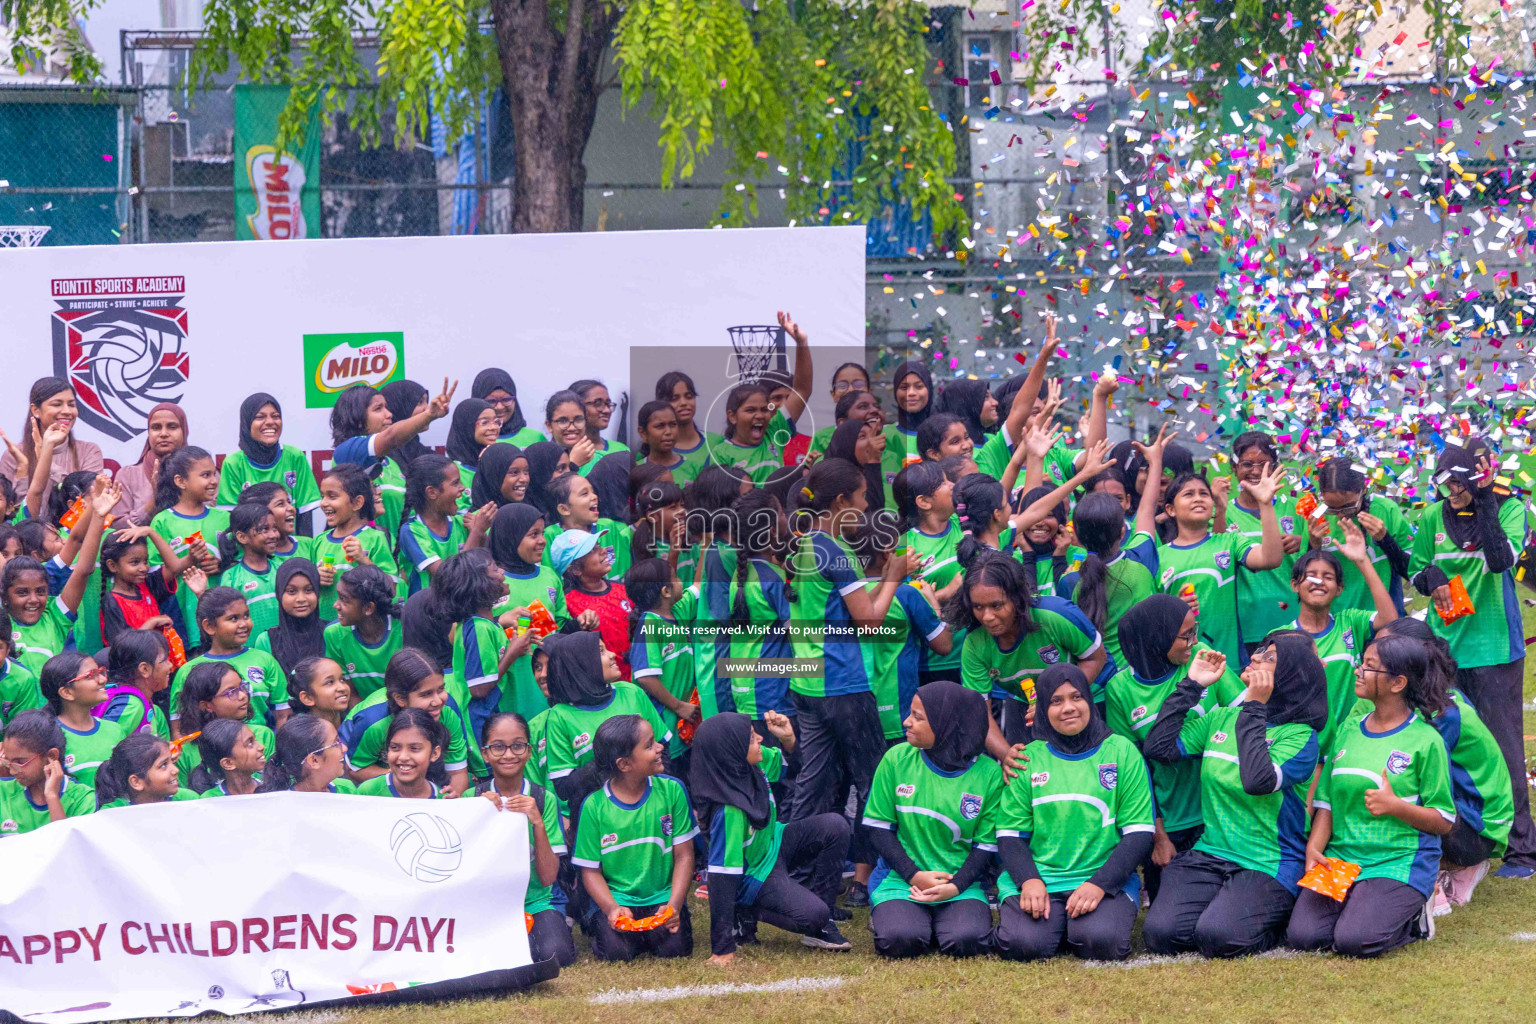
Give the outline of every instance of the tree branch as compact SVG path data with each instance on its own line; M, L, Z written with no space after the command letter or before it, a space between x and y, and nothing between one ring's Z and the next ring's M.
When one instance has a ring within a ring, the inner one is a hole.
M559 70L557 90L557 101L562 107L569 103L573 96L577 74L585 9L585 0L567 0L568 7L561 65Z

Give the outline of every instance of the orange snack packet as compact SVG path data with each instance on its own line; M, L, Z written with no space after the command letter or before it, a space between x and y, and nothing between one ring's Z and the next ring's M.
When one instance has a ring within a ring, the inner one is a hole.
M1451 597L1451 607L1449 612L1440 613L1443 623L1448 624L1474 612L1474 608L1461 575L1458 574L1450 579L1449 586Z
M615 931L630 932L650 931L663 925L676 914L670 905L664 905L661 910L645 918L619 918L613 925Z
M697 721L679 718L677 724L677 731L679 739L686 745L691 746L699 724ZM697 687L692 692L688 702L695 707L700 707L700 702Z
M1297 514L1305 518L1311 518L1318 506L1317 498L1310 491L1303 492L1296 502L1295 507Z
M1318 863L1299 880L1299 885L1340 902L1344 900L1348 891L1361 872L1361 866L1335 858L1329 857Z

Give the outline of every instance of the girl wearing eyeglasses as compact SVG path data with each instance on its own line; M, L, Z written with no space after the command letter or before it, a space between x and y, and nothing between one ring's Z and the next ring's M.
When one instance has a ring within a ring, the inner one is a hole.
M333 724L325 718L312 714L301 714L293 717L276 733L274 753L269 757L257 793L284 791L353 795L357 792L355 785L344 777L346 748Z
M207 645L205 653L183 665L173 678L169 693L170 719L173 736L180 737L196 730L181 723L182 691L191 673L200 665L212 663L231 669L246 682L253 720L264 725L281 725L289 715L289 698L283 670L272 654L246 646L252 631L252 622L245 599L233 587L210 587L198 600L197 613Z
M193 667L186 678L180 694L179 721L182 738L201 731L205 724L216 719L226 719L250 725L253 733L269 759L275 750L274 735L271 729L251 719L252 685L225 661L205 661ZM201 754L196 743L185 743L176 762L182 777L190 779L192 771L201 763Z
M1444 497L1424 511L1412 549L1410 570L1416 589L1432 599L1434 609L1426 618L1435 634L1445 640L1458 669L1456 684L1474 706L1503 751L1513 787L1514 813L1504 863L1496 875L1506 878L1529 878L1536 873L1536 831L1529 808L1524 741L1522 688L1526 658L1520 604L1515 592L1516 564L1530 529L1524 504L1496 485L1497 457L1484 440L1469 437L1460 445L1448 443L1437 461L1435 483ZM1448 622L1442 616L1450 609L1452 577L1460 577L1474 610Z
M58 720L67 744L63 756L64 767L76 778L87 786L92 785L98 768L110 755L113 749L127 734L117 723L93 716L92 709L109 700L105 670L92 658L76 650L52 657L44 666L39 678L39 685L50 711Z
M1134 742L1140 751L1164 704L1188 675L1195 656L1210 649L1199 642L1196 615L1175 595L1153 594L1129 608L1116 624L1124 667L1104 685L1105 721L1110 731ZM1156 898L1162 871L1174 856L1192 847L1203 830L1200 794L1200 762L1189 760L1170 764L1150 762L1157 813L1153 845L1149 860L1143 866L1149 898ZM1192 711L1199 716L1230 703L1243 692L1243 683L1230 668L1225 668L1210 689L1206 690Z
M515 712L502 712L487 719L482 734L482 754L492 777L478 784L475 793L488 799L498 810L518 812L527 816L532 864L522 909L534 919L528 936L533 960L555 959L563 968L571 965L576 955L570 929L565 920L563 895L553 888L560 869L560 857L568 854L554 790L529 782L524 774L532 752L527 721Z
M32 831L49 823L94 812L96 803L91 786L70 776L63 762L67 745L63 731L51 716L38 708L21 712L7 727L4 735L3 754L11 778L0 780L0 838Z
M1318 466L1316 483L1321 504L1307 524L1309 549L1338 550L1345 541L1341 523L1352 519L1366 534L1370 560L1384 580L1399 615L1404 614L1403 580L1409 576L1410 553L1414 542L1414 532L1397 503L1384 495L1367 493L1367 478L1350 457L1342 456L1326 460ZM1352 564L1346 564L1338 607L1369 610L1373 605L1366 582Z
M608 389L600 382L589 378L573 382L567 390L576 395L581 403L585 422L585 435L593 447L593 455L578 468L580 475L586 476L602 456L616 452L629 452L629 448L622 442L605 438L601 435L608 427L617 404L612 401Z

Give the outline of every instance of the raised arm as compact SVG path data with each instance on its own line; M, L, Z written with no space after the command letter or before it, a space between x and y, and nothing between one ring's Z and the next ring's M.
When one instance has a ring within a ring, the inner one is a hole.
M1100 377L1093 389L1090 408L1083 442L1085 449L1090 449L1107 437L1107 413L1109 400L1119 387L1119 378L1115 373L1106 371Z
M1272 569L1280 566L1284 558L1284 547L1273 505L1273 498L1282 479L1282 470L1277 466L1271 464L1257 483L1242 482L1242 487L1256 503L1260 513L1261 543L1258 549L1249 549L1244 564L1249 570L1258 571Z
M67 440L69 433L68 427L56 422L45 431L39 431L34 422L33 433L36 458L26 496L26 504L29 518L41 518L47 492L51 484L50 475L54 452L57 446Z
M787 419L792 423L796 422L803 411L814 384L813 362L807 334L787 312L779 311L777 315L778 323L796 343L795 361L790 394L785 400L783 411Z
M1135 449L1142 453L1148 464L1148 484L1140 497L1134 525L1137 532L1156 537L1156 516L1162 488L1158 485L1162 478L1162 466L1166 447L1178 433L1166 421L1159 429L1158 435L1150 446L1133 442Z
M374 436L372 447L374 455L381 457L399 446L416 437L434 421L448 415L453 395L459 382L455 381L451 385L445 376L442 391L430 401L426 410L387 427Z
M1109 447L1108 441L1101 440L1087 452L1082 467L1066 482L1032 504L1011 519L1011 525L1017 530L1022 531L1046 518L1053 509L1068 498L1077 488L1113 464L1115 460L1107 458Z
M98 477L93 485L89 502L92 515L79 554L74 563L72 571L59 596L60 603L72 614L79 608L87 583L96 566L106 516L121 498L121 488L114 482L109 482L104 475Z
M1350 520L1341 520L1341 526L1345 540L1339 551L1355 566L1367 585L1376 611L1372 619L1372 630L1379 630L1397 618L1397 613L1390 594L1371 561L1362 530Z

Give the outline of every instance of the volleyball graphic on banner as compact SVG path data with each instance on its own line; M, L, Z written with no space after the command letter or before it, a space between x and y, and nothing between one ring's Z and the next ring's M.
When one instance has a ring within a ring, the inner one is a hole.
M184 276L54 279L50 289L57 306L52 315L54 374L67 379L76 392L80 420L117 441L127 441L145 432L149 410L161 402L181 402L190 373Z
M390 845L397 865L407 874L421 882L436 883L448 879L462 864L462 848L459 833L443 818L423 812L414 812L398 820L391 831Z

